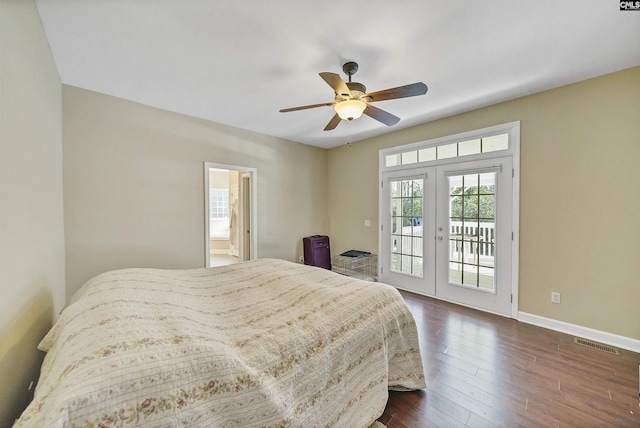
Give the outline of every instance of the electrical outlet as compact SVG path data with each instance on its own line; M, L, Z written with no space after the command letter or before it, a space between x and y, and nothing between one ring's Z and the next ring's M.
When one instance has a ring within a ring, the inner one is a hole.
M557 304L561 303L561 294L557 292L552 292L551 295L551 302L553 303L557 303Z
M304 256L300 256L299 261L300 263L304 263Z

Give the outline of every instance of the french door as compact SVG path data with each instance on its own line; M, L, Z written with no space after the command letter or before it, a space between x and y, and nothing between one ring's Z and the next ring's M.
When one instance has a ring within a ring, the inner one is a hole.
M511 317L512 271L511 273L513 213L512 157L503 157L476 161L464 162L383 173L381 197L381 281L413 292L433 296Z

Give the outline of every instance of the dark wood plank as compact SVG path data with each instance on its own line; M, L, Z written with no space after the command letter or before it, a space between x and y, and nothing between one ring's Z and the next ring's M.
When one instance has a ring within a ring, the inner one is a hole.
M640 354L620 349L620 356L574 344L572 336L407 292L401 292L415 317L420 338L427 385L426 390L411 392L390 392L386 410L379 420L390 428L437 427L586 427L597 426L640 427L640 401L638 397L638 372L640 364Z

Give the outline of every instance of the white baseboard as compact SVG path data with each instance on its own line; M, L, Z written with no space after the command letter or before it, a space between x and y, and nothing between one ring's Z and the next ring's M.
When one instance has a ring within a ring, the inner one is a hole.
M640 353L640 340L601 331L540 316L523 312L518 312L518 321L565 333L571 335L593 340L605 344L621 348L635 352Z

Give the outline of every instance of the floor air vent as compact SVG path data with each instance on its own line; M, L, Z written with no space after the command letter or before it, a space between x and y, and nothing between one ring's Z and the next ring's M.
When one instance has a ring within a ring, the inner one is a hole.
M606 352L612 354L616 355L620 355L619 351L616 348L596 342L581 338L574 337L574 343L594 349Z

